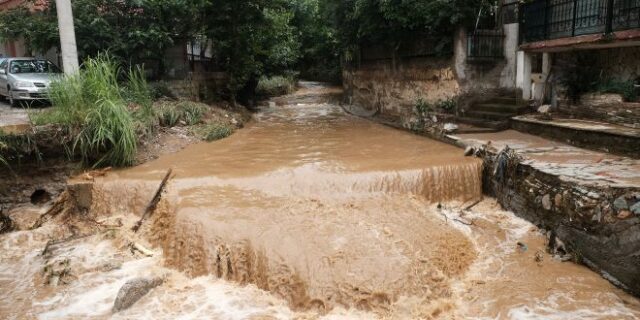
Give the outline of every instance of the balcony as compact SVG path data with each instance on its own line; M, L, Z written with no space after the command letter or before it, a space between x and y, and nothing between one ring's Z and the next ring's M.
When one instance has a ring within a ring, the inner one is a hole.
M640 0L535 0L520 5L520 16L521 34L520 39L521 43L527 43L588 35L607 35L622 31L640 28Z

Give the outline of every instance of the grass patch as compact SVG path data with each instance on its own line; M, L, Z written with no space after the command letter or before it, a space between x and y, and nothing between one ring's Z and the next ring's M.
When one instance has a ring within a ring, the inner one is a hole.
M295 77L292 75L285 76L264 77L260 79L256 91L259 96L267 97L271 97L284 95L289 94L295 91L297 82Z
M70 151L72 155L79 155L85 164L93 166L127 166L134 163L137 148L138 134L143 135L151 131L156 118L152 105L151 92L141 69L137 68L123 73L116 62L107 55L100 55L85 61L81 70L76 75L66 76L51 84L50 95L53 108L48 111L32 114L32 120L35 125L53 124L67 129L74 137ZM124 86L119 85L119 78L125 78Z
M162 101L157 109L157 116L161 125L167 127L172 127L178 125L182 120L185 125L196 125L202 123L205 116L208 110L208 106L200 103L188 101Z
M234 130L232 126L226 124L216 123L208 124L199 126L194 129L194 134L198 136L203 140L208 141L213 141L222 139L227 137L233 134Z

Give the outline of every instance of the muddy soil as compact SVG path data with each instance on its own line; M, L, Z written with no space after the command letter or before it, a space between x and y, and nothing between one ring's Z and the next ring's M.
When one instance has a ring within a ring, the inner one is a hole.
M213 143L198 143L134 168L112 172L91 182L88 210L78 210L78 200L36 230L15 232L0 236L0 319L120 319L143 318L166 319L477 319L635 319L640 317L640 303L588 269L545 252L546 235L512 213L501 210L494 199L481 199L481 161L463 156L460 149L343 114L339 106L320 98L309 100L317 85L309 85L303 99L263 109L256 121L229 138ZM139 277L162 277L165 281L130 308L114 314L111 309L119 289L126 281ZM137 235L131 231L169 168L174 172L158 206ZM46 245L50 239L72 239L61 243Z

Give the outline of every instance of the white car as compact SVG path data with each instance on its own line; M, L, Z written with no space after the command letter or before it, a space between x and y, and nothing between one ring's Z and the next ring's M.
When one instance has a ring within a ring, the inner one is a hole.
M0 96L6 97L12 106L18 106L20 102L27 101L48 100L48 92L51 82L62 72L57 66L48 60L32 58L8 58L0 63Z

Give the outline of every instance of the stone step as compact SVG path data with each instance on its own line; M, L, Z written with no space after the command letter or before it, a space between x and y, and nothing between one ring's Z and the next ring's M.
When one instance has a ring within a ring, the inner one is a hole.
M509 121L489 121L485 119L481 119L468 117L458 117L457 120L458 122L484 128L490 128L496 130L496 131L508 129L509 127Z
M513 116L524 113L526 110L526 106L521 106L510 104L485 103L484 103L480 104L476 104L472 106L470 111L477 111L496 112L510 114L514 115Z
M525 107L528 105L528 101L522 99L518 99L514 97L495 97L486 101L485 103L500 104L515 105L523 107Z
M465 117L480 119L498 121L506 121L517 114L511 113L498 112L484 111L472 110L474 109L470 110L465 113Z

